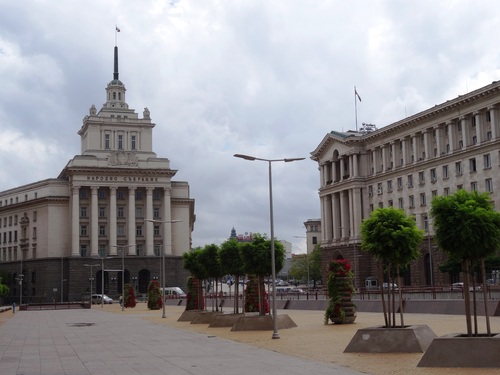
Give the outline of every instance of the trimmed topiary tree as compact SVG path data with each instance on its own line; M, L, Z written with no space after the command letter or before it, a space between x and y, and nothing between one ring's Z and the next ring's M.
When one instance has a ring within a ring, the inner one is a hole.
M151 280L149 283L148 287L147 296L147 303L148 309L153 310L158 310L163 307L163 303L162 298L160 287L158 280Z

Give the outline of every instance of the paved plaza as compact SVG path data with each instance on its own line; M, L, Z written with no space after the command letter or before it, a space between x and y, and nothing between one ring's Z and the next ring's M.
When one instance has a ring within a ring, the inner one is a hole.
M167 317L163 319L161 310L149 311L144 303L139 303L135 308L122 311L119 305L93 306L91 310L19 311L14 314L10 311L0 314L0 375L19 374L188 374L212 375L297 374L385 374L500 374L499 369L416 368L423 353L382 354L342 353L357 329L381 324L382 315L377 313L359 313L355 324L345 325L323 325L323 311L279 310L278 314L287 314L297 323L298 327L279 331L280 339L272 340L272 331L242 332L231 332L229 328L210 328L205 324L193 324L176 321L185 309L180 306L167 306ZM463 332L465 328L464 316L428 314L405 314L405 324L427 324L438 336L454 332ZM492 331L500 332L500 317L492 317ZM482 317L479 322L480 330L484 330L484 322Z

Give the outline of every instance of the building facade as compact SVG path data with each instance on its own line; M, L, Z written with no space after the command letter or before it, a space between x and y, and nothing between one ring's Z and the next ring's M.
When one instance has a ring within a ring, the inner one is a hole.
M145 107L141 118L125 101L126 88L119 79L118 66L118 50L115 46L113 78L106 88L106 102L99 111L92 105L78 132L81 140L81 153L70 160L57 177L0 192L0 269L13 296L34 301L59 300L77 300L90 289L99 293L104 287L104 292L116 297L121 292L122 276L126 283L134 283L139 293L145 293L149 280L160 278L160 258L166 259L166 285L171 286L185 286L187 276L181 265L181 255L191 249L191 236L195 223L194 200L190 198L188 182L172 180L177 171L170 168L170 159L157 157L152 149L154 124L151 119L149 110Z
M497 210L500 206L499 196L500 182L500 82L496 81L489 85L436 106L417 114L371 132L329 132L311 154L311 158L318 162L320 173L321 231L322 258L326 267L329 260L337 258L351 259L356 276L356 286L362 286L366 278L376 275L376 265L374 260L363 254L359 247L361 222L376 208L392 206L403 209L414 217L419 228L424 230L426 235L421 247L423 257L411 264L404 281L406 285L439 285L451 282L449 275L440 273L438 267L445 259L432 243L433 229L429 214L433 197L451 194L460 189L475 190L489 193Z

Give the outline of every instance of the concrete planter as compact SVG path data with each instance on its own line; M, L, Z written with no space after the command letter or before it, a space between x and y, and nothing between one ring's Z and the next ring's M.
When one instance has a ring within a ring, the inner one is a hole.
M344 353L356 352L373 353L424 353L436 336L434 332L426 325L413 325L404 327L386 328L381 326L377 327L370 327L358 330L344 351Z
M494 334L490 336L469 337L465 335L455 333L434 339L418 364L418 367L459 367L482 368L500 368L500 334Z

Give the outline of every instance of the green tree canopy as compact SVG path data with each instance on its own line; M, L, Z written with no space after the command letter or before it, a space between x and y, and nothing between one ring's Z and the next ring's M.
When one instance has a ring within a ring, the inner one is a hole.
M432 202L431 215L435 232L435 243L452 258L461 261L475 261L493 254L500 248L500 213L494 211L489 193L468 192L462 189L451 195L435 197Z

